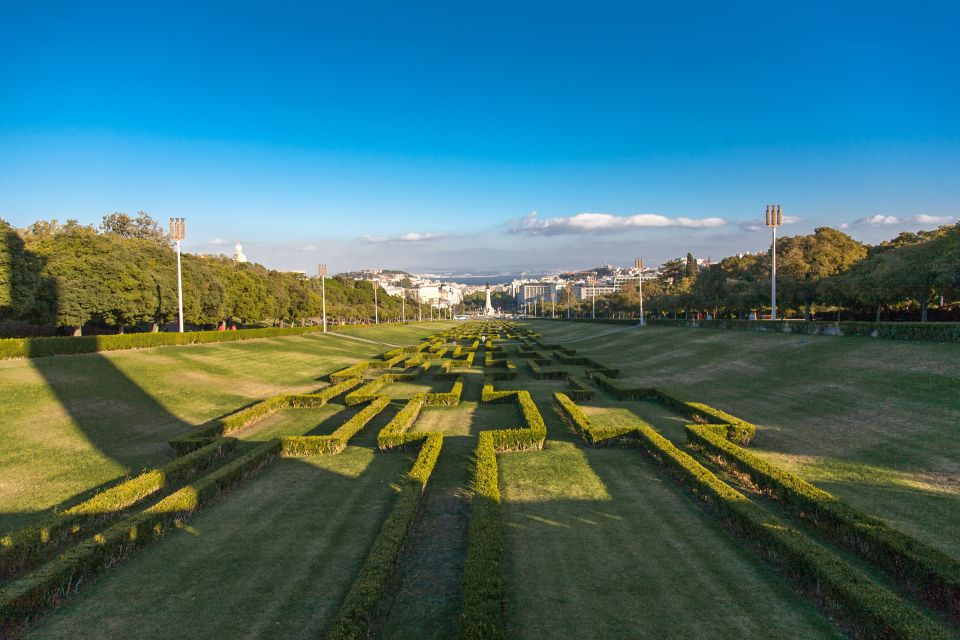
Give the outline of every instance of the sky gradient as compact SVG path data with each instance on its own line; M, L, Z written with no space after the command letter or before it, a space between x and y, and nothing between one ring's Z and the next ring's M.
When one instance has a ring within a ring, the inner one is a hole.
M931 228L960 218L960 54L955 29L960 13L953 3L808 3L691 3L643 6L638 3L334 3L188 3L139 8L130 4L0 2L0 216L19 227L49 217L97 224L106 212L146 210L159 219L184 215L188 222L187 252L230 252L238 240L249 258L274 267L313 271L319 261L338 271L363 267L467 271L575 268L645 256L652 264L690 251L705 258L763 249L769 231L757 227L767 203L781 203L790 221L783 235L833 225L869 242L887 238L904 229Z

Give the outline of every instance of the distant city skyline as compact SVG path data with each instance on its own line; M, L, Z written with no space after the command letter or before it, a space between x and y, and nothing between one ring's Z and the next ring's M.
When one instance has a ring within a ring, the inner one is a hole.
M960 216L960 84L953 80L960 63L954 32L960 13L955 4L743 3L732 5L557 4L495 3L474 7L439 4L221 6L171 3L151 8L127 3L6 5L0 14L0 39L8 50L0 65L0 216L18 227L51 217L96 225L105 213L147 211L165 225L168 216L187 217L186 252L231 254L238 241L251 262L313 273L322 261L333 273L369 267L417 271L535 271L630 263L639 255L653 264L688 253L715 258L766 249L770 236L762 224L765 205L780 203L786 217L781 236L831 225L872 244L904 231L955 223Z

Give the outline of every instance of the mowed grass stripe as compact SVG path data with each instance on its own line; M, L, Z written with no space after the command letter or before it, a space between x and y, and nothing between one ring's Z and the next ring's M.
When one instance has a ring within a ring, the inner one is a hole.
M662 638L700 637L729 638L825 638L842 636L815 608L799 599L782 578L722 529L640 452L618 449L582 449L571 443L549 442L545 451L499 456L504 530L504 591L508 635L518 638L566 638L601 637Z
M44 617L27 635L31 638L277 638L318 638L339 606L395 498L394 484L411 463L410 457L402 454L381 455L364 448L350 447L338 456L278 460L262 475L248 481L225 500L191 519L187 527L145 548L115 568L94 578L63 606Z

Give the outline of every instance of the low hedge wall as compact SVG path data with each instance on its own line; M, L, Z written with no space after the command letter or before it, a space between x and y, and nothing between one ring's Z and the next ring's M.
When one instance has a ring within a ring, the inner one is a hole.
M204 344L283 336L298 335L322 331L321 326L307 327L247 329L232 331L204 331L179 333L169 332L123 334L88 336L72 336L13 338L0 339L0 359L19 357L45 357L59 355L78 354L130 349L196 344Z
M377 377L351 392L344 397L344 401L347 406L355 406L371 400L378 395L381 390L387 385L393 381L393 377L389 374L385 374Z
M631 426L615 427L596 427L576 404L564 392L554 392L554 398L561 415L581 436L588 445L595 446L602 443L607 444L633 434L636 428Z
M354 436L372 419L390 404L390 399L386 396L377 396L369 404L329 435L309 436L281 436L281 447L280 456L285 457L298 457L314 455L335 455L341 453L347 446L350 439Z
M380 450L386 450L402 446L423 438L423 433L412 434L407 432L416 420L425 404L425 394L418 394L408 401L404 406L384 428L379 432L377 440Z
M516 379L518 371L515 363L511 360L505 360L505 370L499 371L494 371L489 374L493 380L511 380Z
M596 390L588 385L589 384L573 374L567 377L569 389L566 393L571 399L578 402L591 400L595 396Z
M279 441L272 439L193 483L174 492L140 513L129 516L77 545L34 571L4 586L0 591L0 619L13 623L24 621L55 602L78 584L84 575L112 565L114 560L125 555L131 550L160 536L171 526L181 522L197 510L208 504L250 475L259 471L275 457L280 447Z
M495 640L505 637L505 632L502 611L502 550L499 505L498 469L493 431L484 431L479 434L475 455L476 461L472 483L473 495L469 519L466 556L464 564L463 597L460 638L467 640Z
M536 359L527 359L526 361L528 368L535 379L542 380L566 380L570 372L566 370L543 370Z
M158 468L153 469L99 492L92 497L62 512L53 514L21 529L9 533L0 538L0 576L10 577L40 562L59 546L67 537L84 533L120 515L123 511L147 498L184 481L215 464L234 448L236 440L232 438L220 438L207 445L172 461Z
M369 638L380 603L393 575L404 543L408 535L423 494L442 447L443 437L441 433L421 434L423 442L416 460L410 470L404 477L394 506L384 523L335 618L328 638L332 640L357 640Z
M312 394L284 394L271 397L222 418L211 425L198 429L168 442L178 455L194 450L219 437L246 427L286 407L321 407L340 394L360 384L362 379L358 377L344 380L323 388Z
M748 444L756 434L756 426L720 410L702 403L685 401L655 388L629 388L621 386L604 374L596 371L588 371L587 375L602 388L619 400L656 400L673 410L690 418L707 422L718 423L726 430L727 438L741 444Z
M447 392L429 393L425 394L425 406L454 406L460 403L464 382L462 376L458 376L453 385L452 389Z
M542 449L547 435L546 425L528 390L515 391L515 397L526 427L491 431L495 450L499 452L511 451L538 450Z
M640 423L636 428L638 440L648 453L658 460L729 528L759 545L765 555L779 566L804 590L817 599L830 615L859 637L903 640L921 638L948 638L953 636L938 623L892 592L874 583L864 574L800 533L785 526L766 511L723 482L689 455L679 449L648 425Z
M960 619L960 564L956 560L913 537L890 527L881 521L861 513L831 494L780 468L719 436L708 427L700 425L686 425L686 432L691 442L722 459L750 477L754 484L772 494L791 511L827 533L833 540L857 553L895 578L901 580L930 605L955 619Z

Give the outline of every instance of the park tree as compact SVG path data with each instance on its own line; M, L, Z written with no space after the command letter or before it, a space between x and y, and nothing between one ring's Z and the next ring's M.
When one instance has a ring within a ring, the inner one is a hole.
M789 237L778 240L778 291L787 304L798 307L803 306L805 320L810 320L813 304L817 299L820 285L825 279L845 271L853 264L865 258L867 253L866 247L843 232L827 227L820 227L811 235Z
M151 241L160 244L167 244L167 236L162 227L146 212L138 210L137 217L132 217L122 212L116 212L103 216L100 231L105 234L115 235L124 238L132 238Z

